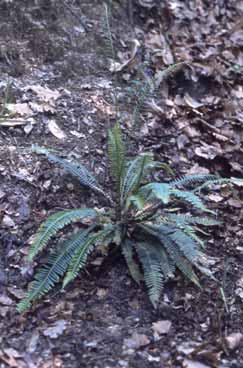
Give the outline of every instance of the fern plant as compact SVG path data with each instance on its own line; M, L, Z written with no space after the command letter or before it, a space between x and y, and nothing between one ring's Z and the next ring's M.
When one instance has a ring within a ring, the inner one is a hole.
M199 286L198 271L214 278L207 264L207 259L204 253L204 244L198 235L201 226L205 227L217 225L218 221L212 218L213 212L206 208L199 196L195 193L195 189L208 186L212 183L217 184L236 181L240 179L221 179L213 175L196 175L188 176L166 183L150 182L152 171L163 167L160 162L155 161L150 153L143 153L132 159L128 160L122 138L118 122L108 133L108 150L112 177L114 181L115 193L110 195L103 189L91 173L82 165L64 159L44 147L33 146L33 152L43 155L51 162L58 165L79 180L80 184L88 188L106 199L111 209L107 211L89 208L79 208L61 211L53 214L41 225L35 236L29 249L28 260L32 261L64 227L78 221L81 225L80 230L59 244L56 250L52 251L45 265L39 269L30 285L25 297L17 306L18 311L22 312L31 307L32 303L52 289L62 279L63 289L78 276L79 272L86 265L89 255L100 245L109 245L109 249L118 249L124 257L126 263L131 276L139 285L143 280L147 287L149 298L154 307L158 306L164 283L175 275L176 269L180 270L188 279ZM184 204L189 204L193 214L183 213Z

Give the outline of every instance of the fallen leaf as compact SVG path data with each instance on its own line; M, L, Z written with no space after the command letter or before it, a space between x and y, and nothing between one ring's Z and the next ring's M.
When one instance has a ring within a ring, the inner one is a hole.
M124 345L126 348L133 349L138 349L141 347L148 345L150 342L150 341L147 336L143 334L139 334L135 332L134 332L131 337L132 338L124 339Z
M7 288L9 293L15 297L17 299L22 299L24 298L26 294L24 290L13 287L9 287Z
M46 102L54 101L58 99L60 96L60 92L56 90L51 90L51 89L47 87L43 87L39 85L33 85L31 86L27 86L23 89L29 91L30 90L37 94L38 97L42 100Z
M213 193L208 195L208 199L210 199L210 201L215 202L217 203L222 201L223 199L224 198L220 195L216 193Z
M64 139L66 136L64 132L62 131L54 120L49 120L48 125L48 127L50 131L56 138L60 139Z
M133 45L131 53L131 57L125 62L121 64L116 62L113 62L110 67L110 71L113 72L118 72L123 70L126 68L131 68L136 62L136 57L140 44L138 40L135 39L131 42L133 42Z
M183 368L210 368L209 366L204 364L197 361L190 360L188 359L184 359L183 362Z
M228 335L225 339L226 343L229 350L234 350L238 348L241 344L243 339L243 335L239 332L238 332Z
M189 106L194 109L196 109L204 105L204 104L194 99L187 93L184 96L184 100L188 106Z
M0 126L11 127L19 126L24 125L27 123L26 119L18 118L20 119L9 119L5 118L7 119L0 121Z
M243 205L242 201L240 200L235 199L231 198L228 200L229 205L235 208L241 208Z
M57 320L54 325L50 327L49 327L43 331L43 333L44 335L53 339L55 339L62 334L65 330L67 325L67 321L65 320Z
M7 296L8 295L1 294L0 297L0 304L7 306L9 306L13 303L12 299Z
M3 219L2 220L2 226L10 228L8 227L14 227L15 225L15 223L11 217L7 215L4 215Z
M152 330L153 330L155 334L161 335L162 334L166 334L168 333L170 329L172 324L170 320L162 320L160 321L154 322L152 325Z
M12 104L8 103L10 104L6 104L6 107L8 111L16 115L25 116L31 116L33 115L33 111L32 110L27 103L20 103Z

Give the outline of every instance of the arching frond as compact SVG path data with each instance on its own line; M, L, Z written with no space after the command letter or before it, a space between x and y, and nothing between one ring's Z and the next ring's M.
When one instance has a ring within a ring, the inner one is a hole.
M182 226L188 224L194 225L211 226L216 226L221 224L221 222L217 220L213 219L209 217L203 216L195 216L180 214L169 214L169 212L166 216L167 220L172 222L179 226Z
M169 191L172 194L176 197L183 200L188 202L194 207L200 210L205 212L214 213L214 212L206 208L205 206L199 197L192 192L190 191L180 190L174 189Z
M86 230L82 230L65 241L61 245L58 250L53 253L48 259L46 264L35 274L34 281L30 285L29 291L24 299L18 304L17 309L19 312L23 312L27 309L29 309L33 301L39 298L45 294L54 287L54 285L60 281L60 279L64 274L69 264L76 249L84 243L88 235L93 228L92 226Z
M121 246L122 244L121 250L124 257L129 270L130 274L134 281L138 284L140 284L140 281L143 280L143 277L140 271L139 266L134 259L134 251L135 245L134 241L129 240L131 239L126 238L122 243Z
M34 238L31 245L28 256L28 261L32 261L35 256L42 250L44 249L50 239L55 236L57 232L66 226L76 221L80 221L85 218L90 217L94 218L97 216L97 212L95 210L87 208L82 208L80 209L66 210L58 212L52 215L41 225Z
M138 257L142 265L143 270L144 274L144 280L146 285L148 289L148 294L151 302L155 309L157 307L163 287L164 279L163 274L161 268L160 260L157 258L158 254L155 250L152 244L149 244L145 242L137 242L135 246Z
M170 182L170 185L173 187L182 187L203 184L203 183L213 181L219 179L216 175L204 174L193 174L195 175L190 175L184 176L175 180Z
M194 192L197 192L201 190L209 187L212 185L230 184L243 185L243 179L237 178L219 178L217 176L215 180L209 180L204 183L198 187L197 186L194 190Z
M193 264L197 263L201 255L201 252L199 251L197 243L189 236L186 233L179 229L175 229L171 228L172 232L168 235L173 242L177 244L178 247L185 257Z
M101 194L107 198L110 199L110 198L103 190L97 182L94 176L82 165L74 162L70 162L67 160L59 157L50 152L49 150L43 147L35 146L33 146L32 149L36 153L45 155L48 160L53 163L57 164L63 169L67 172L74 176L79 180L80 184L96 192Z
M63 282L63 287L65 287L78 276L80 269L84 267L86 263L88 255L92 252L99 242L112 232L114 231L114 227L112 226L107 226L107 228L98 232L94 234L89 235L86 239L76 250L72 258L68 267L68 269Z
M198 286L201 287L197 276L193 270L191 263L187 260L185 256L179 248L177 244L170 238L171 232L171 227L164 225L159 226L145 225L139 225L143 230L154 236L159 239L161 243L164 247L171 260L180 271L189 279Z
M168 235L163 233L162 229L160 227L160 240L166 249L171 259L178 269L191 281L195 284L200 287L199 279L198 278L194 271L190 262L183 256L182 252L179 248L175 246L175 243L167 236Z

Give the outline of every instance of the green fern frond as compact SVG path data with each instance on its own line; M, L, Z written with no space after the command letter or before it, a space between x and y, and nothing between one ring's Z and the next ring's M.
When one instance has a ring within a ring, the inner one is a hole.
M171 260L182 273L190 280L195 284L200 287L199 279L193 270L191 263L187 260L180 250L176 244L170 237L171 231L171 227L164 225L158 226L160 227L148 225L139 225L142 229L155 237L160 240L161 244L163 245Z
M56 235L57 232L66 226L76 221L80 221L84 218L90 217L94 218L97 216L97 212L95 210L87 208L82 208L80 209L66 210L58 212L50 216L40 227L35 236L34 240L33 240L29 251L28 258L29 261L32 261L35 256L42 250L45 248L48 242L52 237Z
M132 194L136 194L141 184L141 182L145 176L146 172L149 168L152 168L151 165L153 161L153 157L151 154L145 153L137 157L129 163L125 173L124 178L121 189L121 204L125 203L126 200L128 196Z
M213 219L209 217L203 216L195 216L180 214L167 214L166 217L168 221L171 221L175 223L176 225L181 226L188 224L194 225L211 226L216 226L221 224L221 222L217 220Z
M207 212L214 214L214 212L206 208L205 206L199 197L192 192L188 191L174 189L170 191L174 196L178 198L188 202L194 207L202 211Z
M212 185L232 184L238 184L243 185L243 179L233 178L217 178L217 176L215 180L209 180L204 183L198 187L194 189L194 192L202 191L201 190L209 187Z
M182 187L202 184L206 182L209 182L220 179L215 175L205 174L196 174L194 175L190 175L182 177L170 182L169 184L173 187Z
M134 81L133 83L133 87L130 88L130 94L133 95L134 101L135 99L134 105L135 105L133 110L132 117L133 122L135 129L138 125L138 121L139 121L140 114L145 107L148 100L154 97L155 93L154 89L153 80L151 79L145 79L142 81Z
M138 209L140 211L144 208L145 204L145 200L144 196L140 193L139 194L133 195L129 197L128 197L126 205L126 209L128 209L129 208L131 203L133 203L137 210Z
M200 287L199 279L198 278L194 271L190 262L185 258L180 250L176 247L175 246L173 242L170 242L169 238L166 236L161 235L160 239L162 243L166 249L172 261L181 272L192 282L199 287Z
M170 234L168 235L171 240L175 243L176 243L178 247L185 257L193 264L197 263L201 255L201 253L198 248L197 244L193 239L180 229L176 229L176 230L172 228Z
M33 301L39 298L45 294L54 287L55 284L59 282L60 278L64 275L69 264L75 251L78 247L84 243L88 235L92 230L95 226L92 226L86 230L82 230L70 238L63 242L57 251L56 251L48 258L47 263L44 267L39 270L35 276L34 281L30 285L29 291L26 296L17 306L17 310L21 313L30 308Z
M164 276L164 280L166 280L173 277L175 272L175 268L174 264L168 256L166 252L161 245L162 244L156 244L156 245L155 249L157 253L157 257L159 261L161 266L161 270ZM154 241L153 239L153 243L154 245Z
M105 193L97 182L95 178L83 165L75 163L76 162L70 162L67 160L59 157L53 154L47 149L43 147L40 147L36 145L32 147L32 149L36 153L45 155L48 160L53 163L57 164L63 169L67 172L74 176L79 180L80 184L104 196L108 199L110 200L110 197Z
M95 246L97 246L98 242L101 242L103 238L104 238L112 232L114 231L114 227L112 226L107 226L107 228L98 232L93 235L88 236L84 243L80 244L80 245L76 250L72 258L68 267L68 269L63 282L63 288L64 288L72 281L77 277L80 270L80 269L84 267L86 263L88 255L94 250Z
M119 123L116 123L113 128L108 131L108 150L109 158L111 166L111 171L115 179L116 183L117 193L118 199L120 202L120 197L121 189L123 181L125 165L125 148L122 140L121 131Z
M186 234L190 237L197 243L199 244L200 248L201 249L205 249L205 245L203 240L197 235L196 231L198 231L198 229L193 226L188 225L184 225L184 227L183 229L185 233Z
M162 273L160 261L157 256L157 252L154 249L153 244L148 244L144 242L136 242L135 246L138 257L142 265L143 270L144 274L144 280L146 285L148 289L148 293L151 303L156 309L162 292L164 281L163 273Z
M139 266L134 259L134 252L133 250L135 246L134 245L134 241L133 243L130 239L126 238L122 243L121 246L121 250L124 257L129 270L130 274L134 281L138 284L140 284L140 281L143 280L143 277L140 271Z
M170 185L165 183L158 183L154 182L156 183L150 183L146 185L141 188L141 192L152 192L152 193L155 197L159 199L165 204L166 204L169 202L170 194Z

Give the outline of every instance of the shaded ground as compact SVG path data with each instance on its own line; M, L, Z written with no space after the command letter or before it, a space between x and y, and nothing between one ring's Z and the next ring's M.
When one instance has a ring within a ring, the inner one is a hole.
M77 184L46 162L23 152L34 143L59 149L93 169L102 183L110 190L105 156L106 146L106 129L113 121L115 113L109 98L113 78L107 70L108 59L103 54L101 13L103 8L99 1L86 2L72 1L54 2L38 1L34 5L27 1L12 2L2 1L0 5L0 70L1 74L0 89L3 102L9 80L8 102L14 104L11 115L3 119L0 128L0 243L0 330L0 367L7 367L202 367L243 367L242 344L232 349L224 338L231 334L242 332L243 319L242 306L243 290L242 257L242 187L225 187L203 195L211 208L216 209L224 224L208 236L207 252L211 256L216 277L223 282L227 309L216 285L207 279L202 280L203 289L199 290L182 280L180 275L167 285L158 311L153 311L144 291L132 283L121 258L101 272L97 266L99 259L94 259L85 273L64 293L52 293L27 314L20 317L15 311L15 304L22 296L33 270L24 261L29 239L46 216L58 209L74 207L85 202L91 205L98 205L97 198L85 191L80 192ZM153 105L145 114L139 138L133 145L139 150L152 150L158 158L170 164L177 175L199 172L212 172L228 177L242 177L243 103L242 75L243 63L242 2L212 1L164 1L163 5L142 1L133 1L133 18L124 4L115 5L113 31L118 60L121 64L129 58L132 38L139 39L140 45L137 56L139 62L149 61L149 70L159 79L158 72L178 61L191 61L191 65L185 65L160 83ZM134 76L137 66L120 72L118 90L123 101L122 87ZM128 108L121 113L124 134L134 135L131 125L131 112ZM167 328L158 331L157 321L167 321ZM3 126L7 120L10 126Z

